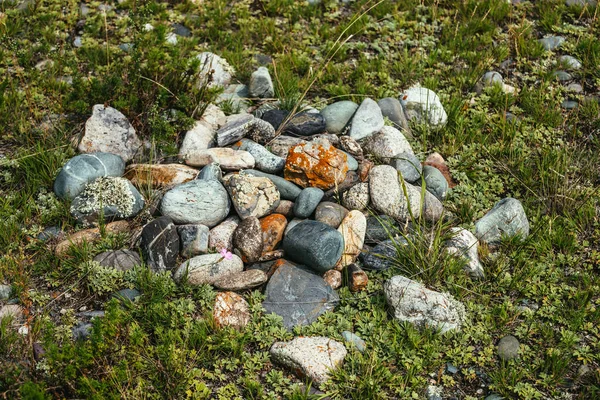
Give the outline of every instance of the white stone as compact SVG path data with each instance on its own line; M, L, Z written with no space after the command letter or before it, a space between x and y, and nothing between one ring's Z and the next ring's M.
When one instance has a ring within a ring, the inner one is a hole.
M409 89L402 94L399 99L406 112L408 119L426 123L433 127L443 127L447 122L447 115L437 94L429 89L422 87L416 86Z
M456 256L462 258L466 261L465 269L471 276L479 278L484 276L484 272L483 267L479 260L478 253L478 241L474 234L467 230L459 227L453 227L451 230L453 237L445 243L445 247L447 252Z
M192 166L201 167L213 163L218 163L222 169L229 170L252 169L255 165L255 159L249 152L241 150L234 150L230 148L211 148L191 153L186 153L185 163Z
M179 151L179 156L182 160L186 160L196 154L213 147L216 145L216 131L201 121L196 121L196 122L191 130L187 131Z
M345 217L337 230L341 233L344 239L344 250L338 265L344 267L354 262L363 248L367 225L367 221L365 215L360 211L356 210L352 210Z
M406 220L408 217L408 211L407 202L399 182L398 173L393 167L386 165L377 165L370 170L369 177L369 187L371 203L375 209L386 215L399 220Z
M370 201L369 190L369 186L367 182L363 182L355 185L345 192L342 197L342 205L349 210L357 210L361 211L366 209L368 206Z
M199 73L200 75L199 84L201 85L208 84L209 87L222 86L224 87L230 84L232 76L235 72L234 68L230 66L225 59L213 53L207 52L203 52L195 57L200 60L200 69Z
M218 253L216 254L205 254L194 257L182 263L175 273L173 277L175 281L180 282L186 275L188 283L193 285L212 284L219 279L229 274L242 272L244 267L242 260L236 254L231 254L228 259Z
M240 220L238 216L230 216L221 223L209 231L209 240L208 245L210 250L219 251L225 249L228 251L233 251L233 235L239 224Z
M379 132L374 134L366 139L362 146L364 152L380 160L384 163L388 163L391 158L401 153L409 153L414 154L411 145L402 133L397 129L391 126L384 126Z

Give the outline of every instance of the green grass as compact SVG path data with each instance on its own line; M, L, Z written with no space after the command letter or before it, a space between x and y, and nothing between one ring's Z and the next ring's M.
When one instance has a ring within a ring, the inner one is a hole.
M141 1L109 2L113 9L105 14L97 9L101 2L88 0L89 16L80 16L79 1L36 0L23 10L6 1L0 4L0 155L0 211L0 283L9 283L18 302L28 310L29 335L19 335L5 318L0 324L0 395L4 398L80 398L319 399L308 390L309 383L272 364L267 353L273 342L299 335L324 335L340 341L343 329L353 331L368 343L364 355L351 348L344 364L320 390L335 399L390 399L423 398L428 384L443 385L445 396L466 399L483 398L493 391L507 398L542 399L600 399L600 274L599 169L600 107L596 96L600 91L600 20L597 9L568 7L558 0L512 4L500 0L384 1L365 13L376 1L342 2L327 0L316 6L293 0L234 1L205 0L200 8L191 1ZM35 237L46 227L56 225L71 233L77 229L66 204L49 195L58 170L76 152L71 143L80 135L94 103L107 103L125 113L141 137L153 144L153 160L176 154L181 135L219 92L196 86L192 56L210 50L226 58L237 71L235 80L245 84L258 64L254 55L269 54L277 98L290 109L300 102L323 105L336 100L393 97L418 82L439 93L450 120L442 131L414 125L412 143L422 156L436 151L445 156L457 185L444 203L450 220L434 225L419 223L408 237L410 244L399 249L395 267L385 272L368 272L370 283L363 293L340 289L340 305L313 324L287 333L278 317L263 314L260 292L243 293L251 306L252 320L243 331L216 328L211 315L215 291L207 286L176 285L168 275L154 275L144 268L120 275L90 267L89 261L102 250L129 247L129 235L105 236L100 242L80 246L59 257ZM495 252L479 247L486 278L474 280L463 273L461 263L442 252L448 229L456 225L469 229L500 199L510 195L523 201L533 232L525 241L505 240ZM465 304L468 320L461 331L443 335L397 322L388 314L382 290L382 281L401 272L437 290L448 292ZM577 110L561 109L566 91L550 77L563 53L578 57L584 67L572 73L584 89ZM80 308L105 309L108 317L96 320L89 341L72 342L71 331ZM475 97L473 87L484 72L497 69L517 92L510 96L495 86ZM521 342L520 358L502 363L496 354L497 340L511 333ZM177 47L163 41L175 21L192 29L192 38L178 38ZM143 294L133 304L110 299L110 291L134 286ZM550 33L567 37L565 45L553 52L545 52L537 40ZM47 351L43 359L34 358L33 343L39 343ZM81 30L84 45L76 49L71 43ZM444 371L448 362L461 369L455 376ZM128 53L118 48L121 42L134 44ZM508 57L514 61L507 70L500 67ZM147 22L156 28L150 32L142 28ZM506 122L507 111L518 121Z

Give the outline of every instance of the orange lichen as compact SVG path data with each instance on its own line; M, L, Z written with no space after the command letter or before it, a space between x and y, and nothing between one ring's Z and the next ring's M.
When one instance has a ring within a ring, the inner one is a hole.
M348 170L347 159L346 154L332 146L326 141L314 141L309 143L299 144L291 147L287 158L284 173L285 178L303 187L317 187L325 190L330 189L343 181Z
M287 219L282 214L272 214L265 217L260 220L261 227L263 238L263 254L269 252L273 251L283 238L284 231L287 225Z

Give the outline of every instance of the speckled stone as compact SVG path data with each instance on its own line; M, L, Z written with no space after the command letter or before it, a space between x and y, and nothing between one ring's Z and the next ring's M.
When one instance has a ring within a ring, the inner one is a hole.
M273 174L280 173L284 168L286 160L269 152L265 147L249 139L242 139L236 143L231 147L237 150L243 150L248 152L255 158L255 168L266 173Z
M228 216L230 208L230 201L226 190L218 181L212 180L195 180L176 186L164 194L161 203L161 214L171 217L173 221L179 224L202 224L213 228Z
M243 170L240 172L254 176L267 178L273 182L280 194L280 198L288 200L295 201L299 194L301 193L302 189L293 183L288 181L282 177L256 170Z
M272 213L279 203L280 199L280 194L273 182L269 179L264 177L257 177L243 173L230 176L224 179L226 188L236 211L241 218L255 217L259 218Z

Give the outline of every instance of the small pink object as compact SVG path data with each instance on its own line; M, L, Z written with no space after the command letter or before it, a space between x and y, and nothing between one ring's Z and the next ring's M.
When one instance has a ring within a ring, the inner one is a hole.
M227 250L227 249L224 248L220 250L220 254L227 260L231 260L232 258L232 253Z

